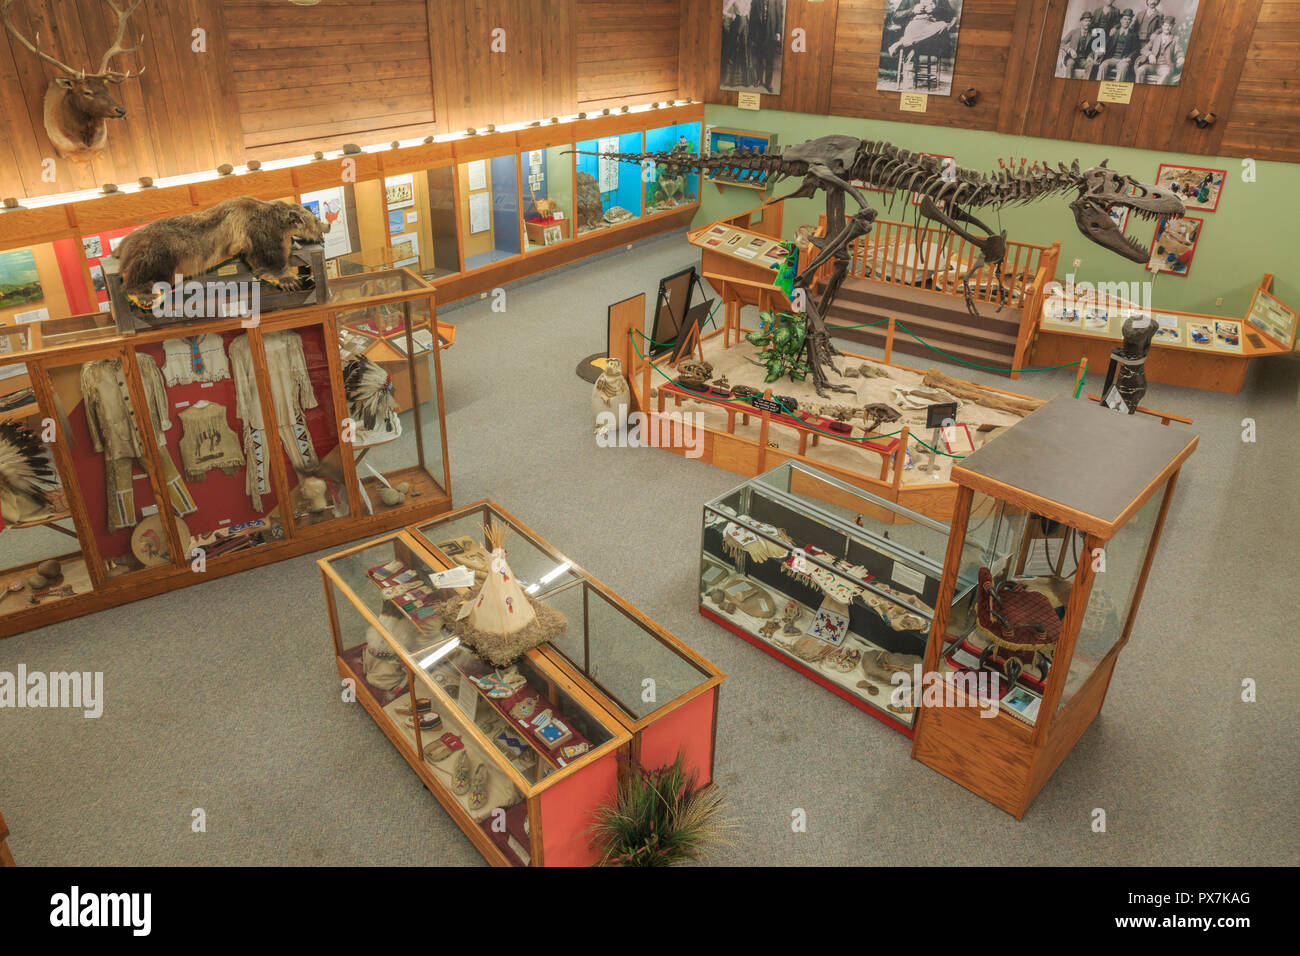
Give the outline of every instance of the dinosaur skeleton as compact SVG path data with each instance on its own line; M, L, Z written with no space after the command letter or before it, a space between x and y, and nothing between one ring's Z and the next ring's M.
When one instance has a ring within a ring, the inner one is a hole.
M1126 208L1144 219L1179 218L1185 213L1181 200L1168 191L1100 166L1081 171L1078 162L1053 168L1046 164L988 174L949 165L945 168L935 156L906 151L886 142L866 141L843 135L829 135L785 148L778 153L750 151L684 157L681 153L587 153L607 160L668 167L673 173L716 173L735 180L776 184L785 179L802 178L799 188L782 198L813 198L820 189L826 191L827 231L811 240L820 251L794 279L794 288L803 290L810 331L806 345L813 384L819 394L853 389L830 382L825 368L835 369L832 357L841 354L834 346L824 321L847 274L851 244L870 231L877 213L853 181L869 183L878 188L909 191L920 200L919 215L941 224L979 250L979 255L961 281L968 311L978 315L970 286L970 277L988 265L992 270L1000 311L1008 297L1001 270L1006 250L1006 231L996 231L969 211L975 208L998 210L1055 195L1078 192L1070 206L1080 231L1087 239L1132 261L1146 264L1150 249L1125 235L1108 213L1112 207ZM811 287L821 266L833 261L832 271L815 302ZM851 197L859 208L852 216L846 213L846 197Z

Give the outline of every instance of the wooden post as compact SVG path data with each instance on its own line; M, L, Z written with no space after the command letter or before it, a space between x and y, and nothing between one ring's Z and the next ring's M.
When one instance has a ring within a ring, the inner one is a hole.
M892 353L895 331L895 317L891 314L888 320L886 341L884 355L884 360L886 364L892 364Z
M898 437L900 444L895 453L895 465L892 486L894 493L894 500L897 501L902 475L905 468L908 452L908 446L910 431L908 426L904 425Z
M1087 357L1085 356L1080 359L1078 374L1076 378L1076 384L1074 396L1077 399L1082 393L1085 382L1087 367Z

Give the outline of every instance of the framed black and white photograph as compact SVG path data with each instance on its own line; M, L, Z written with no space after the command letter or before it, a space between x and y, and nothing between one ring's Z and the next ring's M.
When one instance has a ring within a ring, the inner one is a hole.
M935 95L950 95L962 12L962 0L886 0L876 90L919 92Z
M1057 59L1055 77L1161 85L1177 85L1180 81L1189 41L1200 0L1069 0L1063 25Z
M786 0L721 0L723 7L720 72L720 89L724 90L776 95L781 91L783 47Z

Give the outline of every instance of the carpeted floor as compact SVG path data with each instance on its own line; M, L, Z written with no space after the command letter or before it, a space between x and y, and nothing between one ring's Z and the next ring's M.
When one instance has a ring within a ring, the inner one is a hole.
M606 304L643 290L699 257L679 233L509 289L505 314L481 300L439 314L459 327L444 367L454 497L459 505L491 496L729 674L721 699L716 776L741 827L738 844L711 859L731 864L1285 864L1299 859L1300 711L1294 649L1300 463L1295 436L1300 362L1260 362L1238 396L1153 385L1147 403L1194 417L1202 442L1185 469L1133 637L1113 678L1106 707L1020 823L910 758L908 740L697 615L695 600L702 503L741 482L736 475L654 449L601 449L592 441L587 385L572 374L575 362L604 346ZM106 710L98 721L65 711L0 710L0 802L21 864L481 864L481 858L360 707L341 700L314 555L208 583L0 642L0 669L104 671ZM1022 377L1015 390L1049 398L1069 389L1065 374L1044 373ZM1242 420L1255 419L1259 441L1242 443ZM1246 679L1258 682L1258 703L1240 701ZM794 810L806 810L807 832L791 832ZM1106 833L1092 831L1095 807L1106 810ZM202 809L207 832L191 832L194 813Z

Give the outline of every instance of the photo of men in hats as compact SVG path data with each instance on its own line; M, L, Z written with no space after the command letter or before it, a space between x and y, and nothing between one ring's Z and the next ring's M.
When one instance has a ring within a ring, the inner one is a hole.
M1200 0L1069 0L1063 25L1055 77L1130 82L1154 85L1178 85Z

